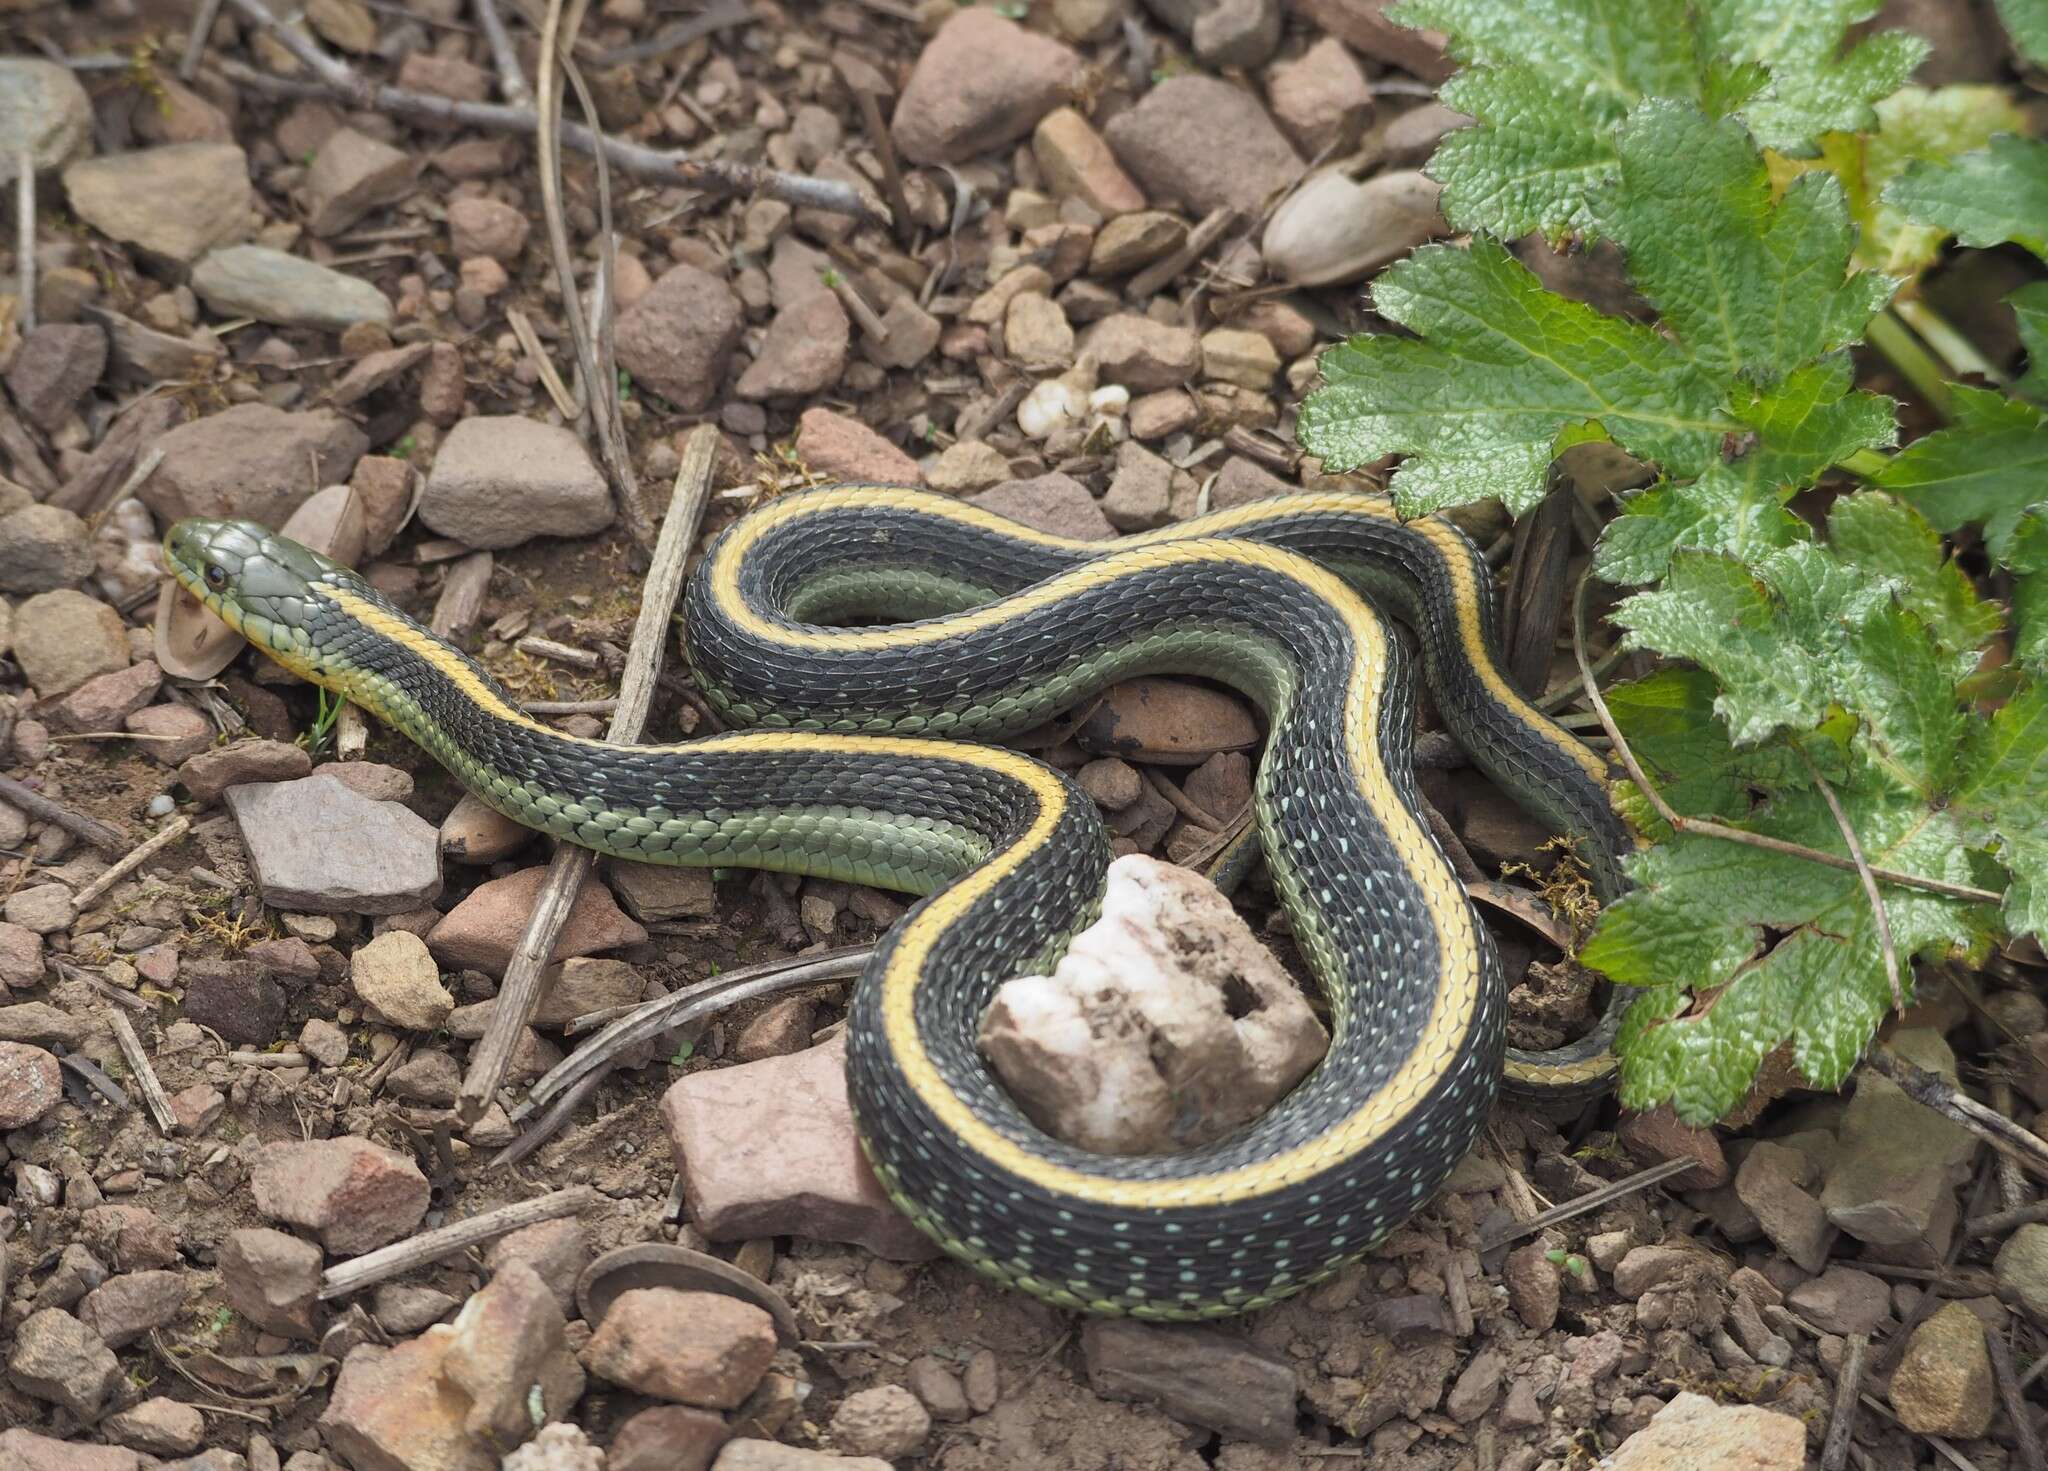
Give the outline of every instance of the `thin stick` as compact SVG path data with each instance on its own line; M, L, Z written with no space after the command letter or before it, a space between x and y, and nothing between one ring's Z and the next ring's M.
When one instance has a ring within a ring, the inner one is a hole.
M1859 839L1835 793L1805 749L1795 740L1790 743L1819 789L1835 820L1863 886L1875 919L1881 954L1897 1013L1903 1015L1906 1009L1898 959L1887 911Z
M200 0L194 11L193 22L177 70L180 79L189 82L195 74L220 8L221 0Z
M681 590L686 560L695 542L710 488L720 433L715 426L701 425L689 437L641 599L608 739L617 744L638 740L651 707L671 613ZM517 1043L539 997L543 973L557 937L594 859L589 850L566 844L558 846L534 908L508 969L486 1033L475 1048L456 1103L459 1116L470 1125L480 1119L498 1090Z
M1846 1463L1856 1416L1865 1353L1869 1342L1868 1333L1855 1333L1848 1337L1845 1357L1838 1377L1832 1413L1821 1456L1821 1471L1842 1471Z
M16 220L18 267L18 309L20 329L25 335L36 328L36 194L33 152L25 146L17 150L15 161L17 171Z
M1157 293L1176 279L1190 265L1197 260L1237 223L1239 212L1226 205L1210 213L1190 231L1182 246L1161 260L1136 274L1127 282L1126 295L1130 300L1141 301Z
M2048 1179L2048 1143L2027 1129L1965 1095L1939 1074L1920 1068L1884 1048L1876 1048L1866 1057L1865 1064L1900 1087L1909 1097L1964 1126L2044 1179Z
M612 714L617 708L617 698L609 698L578 701L537 701L522 703L519 707L523 713L538 716L556 716L574 714Z
M1600 723L1629 776L1664 821L1675 831L1719 838L1852 873L1858 872L1858 865L1851 859L1708 820L1682 816L1671 808L1640 765L1614 721L1586 655L1584 632L1584 603L1590 573L1581 580L1574 602L1573 647L1584 687ZM2005 896L1992 891L1872 866L1869 871L1879 881L1984 904L2001 905Z
M107 1013L107 1019L118 1046L151 1115L162 1134L170 1135L176 1132L176 1117L160 1081L133 1025L125 1014L116 1010Z
M610 1073L611 1067L607 1065L584 1076L551 1104L541 1117L491 1160L489 1167L494 1170L515 1165L531 1155L560 1130Z
M1526 1221L1516 1222L1481 1237L1480 1249L1483 1256L1556 1223L1598 1209L1694 1166L1698 1162L1687 1158L1678 1158L1665 1161L1573 1200L1546 1210Z
M188 817L180 816L157 833L139 845L74 895L74 906L81 911L115 884L160 852L179 841L190 831L191 823Z
M757 18L747 4L728 4L714 7L678 22L648 39L622 46L600 54L594 61L600 71L608 71L619 66L670 54L718 31L751 22Z
M494 0L474 0L474 9L492 55L501 93L508 104L522 108L532 102L532 93L526 81L516 48Z
M129 842L125 835L109 825L54 801L12 778L0 776L0 800L32 816L54 823L103 851L119 854L127 850Z
M324 1301L344 1296L522 1228L576 1214L597 1204L601 1196L589 1186L578 1186L491 1210L370 1252L324 1272L318 1298Z
M122 990L96 975L64 960L55 960L53 964L61 977L82 982L116 1004L141 1014L149 1015L154 1013L155 1007L145 999Z
M306 1054L297 1051L272 1053L243 1050L238 1050L227 1053L226 1061L232 1064L262 1068L311 1068L313 1062Z
M2007 1414L2013 1423L2019 1460L2025 1471L2047 1471L2041 1439L2022 1389L2011 1349L2002 1331L1990 1328L1985 1336L1996 1383Z
M848 216L866 223L888 224L886 209L847 182L787 173L726 160L698 160L608 136L597 137L580 124L565 122L561 133L564 146L588 155L601 146L610 163L643 182L701 190L729 197L761 195L788 203L794 208L810 208ZM538 118L534 109L503 104L461 101L378 84L359 105L412 119L531 136L538 131ZM359 93L353 85L325 78L315 82L276 77L230 59L218 63L223 76L250 90L279 98L341 98L356 106Z
M2024 1224L2048 1222L2048 1199L2027 1205L1972 1219L1966 1225L1966 1232L1973 1237L1999 1236Z

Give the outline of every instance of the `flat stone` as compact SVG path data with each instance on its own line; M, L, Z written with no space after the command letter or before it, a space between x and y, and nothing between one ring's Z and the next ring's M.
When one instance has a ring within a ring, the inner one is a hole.
M186 332L163 332L116 313L102 311L98 317L109 334L111 363L117 378L137 379L148 384L208 376L225 358L227 350L206 327ZM184 416L175 403L167 406L180 420Z
M1136 106L1112 119L1104 132L1117 157L1155 202L1177 201L1199 215L1228 206L1256 219L1270 195L1293 184L1304 172L1301 159L1253 93L1210 76L1193 74L1174 77L1149 89Z
M139 1402L129 1409L107 1417L101 1427L110 1438L131 1449L162 1456L185 1455L197 1450L204 1441L205 1423L203 1414L195 1407L161 1395Z
M213 247L248 237L256 223L247 159L240 147L227 143L185 143L77 161L64 170L63 181L72 212L103 235L188 267Z
M454 999L441 983L437 964L424 941L406 930L389 930L356 949L349 964L354 992L379 1015L397 1026L419 1031L433 1031L447 1020L454 1007Z
M474 969L501 978L529 917L547 871L536 866L480 885L441 920L426 937L432 954L449 970ZM648 938L645 930L621 912L602 882L587 881L575 900L550 959L557 961L637 944Z
M0 183L12 183L17 176L16 162L23 151L29 153L31 170L37 173L55 169L93 148L93 117L90 99L70 69L39 58L24 56L0 57Z
M183 1273L161 1269L115 1275L88 1293L76 1308L76 1316L110 1348L122 1348L152 1329L166 1327L183 1314L188 1285Z
M929 488L948 493L963 494L985 489L1013 478L1008 459L994 447L980 440L957 441L945 449L926 472L925 479Z
M534 831L489 807L471 793L465 793L441 824L439 840L443 856L453 861L476 866L485 866L509 857L534 839Z
M133 1449L88 1444L69 1439L55 1439L23 1429L0 1430L0 1464L12 1471L140 1471L142 1460ZM884 1466L888 1463L869 1463L870 1466Z
M1871 1334L1890 1317L1890 1286L1884 1279L1846 1266L1832 1265L1816 1278L1793 1287L1786 1299L1792 1308L1821 1331L1838 1335Z
M17 924L0 921L0 985L24 988L40 983L44 976L43 943L41 935Z
M130 718L156 697L162 686L162 671L154 661L142 660L125 669L93 677L59 699L39 706L36 714L55 732L103 733L125 729Z
M1178 216L1164 211L1145 210L1112 218L1097 234L1091 248L1088 270L1091 275L1105 277L1128 275L1172 253L1184 244L1188 233L1187 223Z
M1649 1426L1627 1439L1608 1461L1613 1471L1685 1471L1711 1467L1715 1471L1802 1471L1806 1464L1804 1425L1795 1417L1755 1406L1721 1405L1702 1395L1682 1391L1652 1418Z
M1952 1301L1914 1329L1890 1381L1888 1398L1908 1431L1965 1440L1986 1435L1995 1409L1993 1375L1982 1320L1963 1303Z
M452 1335L437 1329L389 1348L364 1343L348 1352L318 1424L324 1441L355 1471L498 1471L500 1457L466 1430L471 1398L442 1372Z
M1294 1370L1275 1356L1244 1339L1209 1329L1096 1319L1083 1326L1082 1343L1091 1389L1105 1398L1153 1403L1176 1419L1215 1430L1230 1438L1272 1445L1290 1445L1294 1442L1298 1386Z
M317 1337L315 1318L324 1265L324 1257L318 1246L290 1234L266 1228L232 1230L220 1245L217 1257L229 1306L262 1330L288 1338L311 1339Z
M842 1456L835 1452L814 1451L758 1439L737 1439L727 1443L713 1464L712 1471L892 1471L892 1463L879 1458Z
M606 858L603 865L605 879L628 914L647 925L677 919L709 917L714 913L716 896L712 873L709 869L647 864Z
M1029 527L1080 540L1111 540L1117 532L1085 487L1067 475L1054 472L1030 480L1010 481L968 497L968 503Z
M1760 1141L1746 1155L1734 1181L1737 1197L1755 1216L1767 1237L1805 1271L1819 1273L1825 1262L1830 1239L1829 1222L1820 1202L1805 1188L1816 1176L1810 1161L1798 1151L1769 1141Z
M32 1313L19 1324L6 1363L16 1388L28 1395L57 1405L83 1421L92 1419L122 1381L121 1364L109 1347L78 1319L59 1309L51 1308Z
M753 1391L776 1354L775 1322L765 1310L722 1293L690 1292L667 1288L643 1288L622 1292L612 1303L580 1357L586 1369L601 1379L655 1398L715 1409L734 1409Z
M373 284L299 256L257 245L239 245L213 250L192 270L191 287L215 312L228 317L250 317L278 325L340 331L363 322L388 327L392 319L391 303Z
M725 282L690 264L679 264L664 272L642 298L619 316L615 331L617 360L636 380L686 414L708 407L723 382L729 357L742 331L745 316L740 302Z
M401 768L378 762L347 760L328 762L317 768L314 775L321 779L339 782L366 799L381 802L403 802L411 798L416 788L412 775Z
M441 894L437 829L402 805L368 799L341 782L325 777L231 787L223 795L241 836L264 901L275 908L322 913L391 914L419 908Z
M1232 328L1217 328L1203 335L1201 342L1203 376L1210 380L1229 383L1260 393L1268 391L1281 365L1278 353L1267 339L1255 332Z
M127 668L132 660L126 630L118 613L106 604L75 589L57 589L28 598L14 610L13 655L31 686L44 699L65 694L95 677Z
M182 961L179 976L183 986L181 1010L186 1020L209 1027L233 1044L266 1048L281 1038L286 1021L287 999L283 989L260 964L249 960L198 956Z
M81 1240L101 1257L111 1262L117 1270L125 1272L168 1268L180 1263L179 1236L175 1225L142 1206L129 1204L105 1204L89 1208L83 1216Z
M338 1138L268 1145L251 1173L250 1185L256 1208L267 1217L313 1231L331 1252L354 1255L399 1239L417 1226L429 1203L429 1186L413 1161L357 1137Z
M1048 186L1057 197L1080 199L1105 220L1144 209L1146 201L1142 191L1117 162L1113 152L1080 111L1064 106L1044 116L1033 133L1033 152Z
M320 487L345 482L369 443L358 425L331 409L288 412L260 403L239 404L172 429L156 441L166 459L136 493L163 524L190 516L252 520L279 527Z
M18 1042L0 1042L0 1131L25 1128L37 1122L50 1112L63 1098L62 1076L57 1058L43 1049Z
M1267 90L1275 120L1305 156L1315 157L1357 135L1364 122L1372 116L1374 105L1370 85L1352 52L1336 39L1325 35L1294 60L1274 67Z
M1681 1191L1713 1189L1729 1182L1733 1175L1719 1140L1712 1129L1681 1124L1668 1104L1646 1113L1631 1113L1625 1117L1618 1132L1618 1141L1645 1168L1683 1157L1697 1161L1696 1166L1670 1179L1670 1189Z
M846 1090L843 1040L792 1055L688 1075L671 1086L661 1104L691 1220L711 1241L742 1240L785 1234L856 1243L892 1260L922 1261L938 1255L938 1248L892 1205L867 1163L859 1143Z
M46 935L68 929L76 920L76 908L69 889L59 882L35 885L18 890L6 898L3 911L7 922Z
M398 149L346 126L334 130L319 148L306 175L307 227L313 235L326 239L344 232L372 211L405 198L413 191L422 162L416 155Z
M209 747L181 764L178 777L194 800L204 805L219 799L228 789L249 784L279 784L307 778L312 770L311 758L303 747L287 742L257 739L239 741L224 747Z
M84 1020L63 1009L44 1002L26 1002L0 1007L0 1042L28 1044L41 1047L60 1047L67 1051L77 1049L87 1032Z
M923 49L895 109L891 130L898 149L914 163L928 165L963 161L1026 135L1041 118L1061 103L1079 81L1081 60L1069 47L1025 29L985 8L956 10Z
M619 1427L606 1451L606 1471L706 1471L731 1434L722 1415L715 1412L685 1405L657 1405L634 1414ZM834 1458L830 1463L834 1468L846 1464Z
M1154 321L1147 317L1125 312L1097 323L1083 335L1081 347L1096 358L1102 381L1122 385L1136 394L1171 388L1194 380L1202 369L1201 339L1192 330Z
M471 417L456 425L439 447L419 508L419 519L433 530L477 548L495 550L519 545L537 536L578 537L592 535L611 524L615 508L608 488L578 437L569 429L513 415Z
M1288 0L1289 9L1367 58L1400 68L1430 83L1446 80L1454 68L1446 53L1447 38L1441 32L1405 27L1386 17L1385 12L1395 0Z
M109 347L106 331L95 325L49 323L23 336L4 378L20 412L44 430L52 433L63 427L82 398L98 383L108 361Z
M618 1006L638 1004L646 995L646 980L636 967L622 960L598 957L576 957L550 966L544 974L542 995L530 1024L541 1028L559 1028L584 1015Z
M566 1313L575 1310L575 1284L594 1253L588 1232L582 1222L572 1217L525 1226L503 1237L485 1250L486 1266L494 1273L518 1262L536 1272Z
M1995 1258L1994 1267L2001 1292L2010 1301L2016 1301L2039 1323L2048 1324L2048 1225L2031 1223L2021 1225L2002 1245Z
M916 486L923 481L917 462L876 432L853 419L816 407L806 410L800 417L796 443L797 456L816 473L844 482Z
M1977 1145L1974 1134L1911 1099L1889 1080L1873 1074L1860 1077L1839 1131L1839 1149L1819 1198L1829 1221L1853 1237L1873 1245L1895 1247L1932 1239L1942 1219L1954 1213L1954 1191L1965 1179ZM1892 1046L1914 1063L1956 1080L1955 1056L1937 1031L1909 1028L1896 1034Z
M1258 728L1245 704L1227 693L1187 681L1147 676L1115 685L1074 735L1088 753L1175 765L1198 765L1216 752L1249 749L1258 742Z

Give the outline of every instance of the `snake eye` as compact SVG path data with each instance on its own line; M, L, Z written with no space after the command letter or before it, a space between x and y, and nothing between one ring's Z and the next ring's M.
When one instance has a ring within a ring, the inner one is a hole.
M209 565L204 572L205 580L209 586L217 590L224 588L228 580L224 569L217 565Z

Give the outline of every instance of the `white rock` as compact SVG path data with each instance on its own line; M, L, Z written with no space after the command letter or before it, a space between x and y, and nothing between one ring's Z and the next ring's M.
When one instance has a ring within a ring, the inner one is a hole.
M1337 169L1311 177L1278 207L1266 229L1261 248L1266 263L1278 276L1305 287L1356 281L1449 230L1438 210L1439 185L1420 171L1395 171L1357 183Z
M1051 976L1024 976L1001 987L980 1028L981 1048L1027 1114L1049 1132L1080 1147L1107 1153L1149 1153L1183 1149L1222 1138L1256 1117L1299 1082L1327 1048L1327 1037L1292 980L1213 886L1198 874L1147 857L1130 855L1111 864L1102 918L1077 938Z
M1087 410L1087 396L1061 379L1055 378L1039 382L1018 406L1017 419L1020 429L1032 439L1043 440L1079 419Z

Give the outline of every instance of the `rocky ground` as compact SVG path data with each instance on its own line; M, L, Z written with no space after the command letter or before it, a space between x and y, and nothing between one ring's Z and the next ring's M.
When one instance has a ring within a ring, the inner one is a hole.
M0 1466L66 1471L583 1466L779 1471L825 1468L1560 1471L1564 1467L1797 1469L1853 1413L1848 1465L2040 1470L2038 1429L2014 1423L2015 1383L2039 1419L2048 1349L2048 1220L1972 1135L1867 1075L1850 1098L1767 1088L1737 1128L1715 1135L1660 1116L1547 1119L1504 1106L1447 1190L1368 1262L1282 1307L1209 1331L1078 1321L935 1260L856 1157L835 1039L842 981L669 1029L554 1116L516 1117L523 1094L606 1014L743 966L870 940L903 912L899 898L842 884L604 864L579 896L497 1102L468 1126L453 1105L544 877L544 846L480 808L405 741L328 721L308 688L193 621L157 623L157 535L179 515L249 516L325 542L571 732L603 734L646 568L593 450L568 426L569 331L531 142L447 109L524 99L537 33L513 17L514 76L466 0L311 0L289 35L230 2L193 45L190 0L0 1L0 176L26 154L38 179L33 259L1 258L0 361L0 755ZM1293 410L1321 347L1367 320L1356 282L1443 228L1420 164L1456 118L1430 96L1450 64L1369 0L1064 0L983 8L887 0L716 7L696 17L639 0L601 0L575 50L611 136L834 185L738 195L614 170L616 351L631 466L657 509L694 427L717 426L707 537L774 489L837 476L921 484L1067 534L1104 538L1314 482L1292 448ZM1129 684L1028 744L1079 778L1129 853L1198 862L1243 814L1260 730L1241 702L1193 682ZM2044 1127L2048 1026L2035 953L1958 988L1931 976L1892 1046ZM1441 750L1423 788L1476 866L1547 865L1544 835ZM1550 1045L1585 1023L1585 987L1541 937L1497 915L1525 1044ZM1963 0L1917 0L1886 12L1936 40L1927 81L2003 75L1995 25ZM600 201L588 159L569 158L562 211L578 291L592 295ZM698 733L710 718L671 656L650 733ZM1598 300L1619 285L1601 259L1524 251L1551 281ZM1294 960L1270 893L1254 885L1241 908L1257 936ZM523 1205L468 1242L423 1234ZM1515 541L1481 513L1466 525L1504 563ZM1607 1186L1667 1160L1683 1171L1645 1189ZM894 226L818 203L883 202ZM545 1121L546 1141L508 1164L497 1156Z

